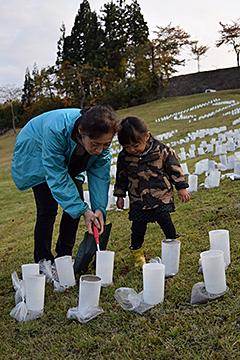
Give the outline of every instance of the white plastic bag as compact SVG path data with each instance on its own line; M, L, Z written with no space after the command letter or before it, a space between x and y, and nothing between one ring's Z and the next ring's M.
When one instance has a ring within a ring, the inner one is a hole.
M12 282L14 288L16 292L15 295L15 302L16 306L11 310L10 315L18 321L20 322L23 321L27 321L32 320L38 318L43 315L43 310L39 311L29 311L27 306L26 303L26 298L25 281L19 279L17 274L16 271L11 274Z
M67 319L70 320L77 320L81 323L85 323L91 320L97 316L104 312L102 308L98 306L92 306L80 312L78 307L70 308L67 313Z
M46 277L46 282L48 283L52 282L54 287L54 292L61 292L65 291L65 287L61 286L58 279L57 272L54 275L53 272L51 262L52 261L44 259L39 262L39 268L40 272L44 274Z
M116 290L114 296L115 298L124 310L137 312L141 315L146 311L153 307L155 305L146 304L143 299L143 292L142 292L138 294L131 288L123 287Z

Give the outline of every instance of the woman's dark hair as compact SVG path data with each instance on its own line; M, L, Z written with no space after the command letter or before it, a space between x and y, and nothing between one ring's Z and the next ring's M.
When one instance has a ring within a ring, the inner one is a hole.
M82 116L77 120L77 127L82 129L82 134L89 136L91 139L95 139L104 134L111 132L114 134L118 131L119 127L116 113L111 106L105 105L107 106L103 106L99 105L101 106L96 106L85 108L81 111Z
M147 126L143 119L137 117L131 116L130 116L123 119L120 124L120 129L118 133L118 139L119 143L123 146L127 144L134 143L138 143L147 134L148 130Z

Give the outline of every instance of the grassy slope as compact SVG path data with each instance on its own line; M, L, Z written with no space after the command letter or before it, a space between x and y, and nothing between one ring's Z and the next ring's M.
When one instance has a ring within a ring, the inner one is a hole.
M108 221L113 223L108 249L115 250L114 285L103 289L100 298L100 305L105 312L85 325L66 319L66 312L70 308L78 305L78 285L64 293L54 293L51 284L46 285L45 309L42 318L25 323L20 323L8 316L14 305L14 292L11 281L11 273L16 270L20 276L21 264L33 261L33 230L35 218L35 206L31 190L21 193L17 191L10 177L10 166L15 136L11 131L0 138L0 182L1 186L0 199L1 210L0 215L0 266L1 346L0 359L7 359L227 359L240 357L239 328L239 298L240 248L239 241L240 219L240 194L238 181L222 180L219 188L209 189L199 189L188 204L181 204L176 198L176 211L173 215L173 220L181 237L181 258L179 274L165 282L165 301L141 316L123 310L114 299L114 293L117 288L124 286L132 288L139 293L142 289L142 273L132 266L132 261L128 250L131 224L128 220L127 211L122 212L108 211ZM159 123L153 122L156 118L186 109L214 98L240 101L240 90L165 99L133 108L119 111L119 118L129 115L136 115L144 118L155 135L178 128L178 132L174 137L174 141L182 138L189 132L198 129L227 125L229 130L240 126L231 127L232 121L240 116L224 117L220 114L206 120L190 123L186 120L177 121L171 120ZM200 252L209 249L208 231L220 228L228 229L230 233L232 262L226 273L229 291L220 299L204 305L192 306L190 302L192 285L203 280L203 275L197 273ZM147 231L144 249L147 259L156 256L161 256L160 243L164 235L156 224L150 224ZM85 231L84 226L80 226L74 251L74 256ZM198 115L213 111L210 106L192 112ZM187 161L190 173L194 172L194 163L201 158ZM188 150L189 144L185 144L175 147L177 154L182 145ZM212 154L208 154L207 158L219 161ZM57 237L57 225L54 234L54 244ZM199 182L203 181L203 176L199 176ZM95 273L92 268L89 273Z

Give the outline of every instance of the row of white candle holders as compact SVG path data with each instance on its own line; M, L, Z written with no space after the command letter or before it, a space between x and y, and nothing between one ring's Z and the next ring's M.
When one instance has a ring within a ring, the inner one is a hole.
M146 304L155 305L164 302L165 278L174 276L179 272L180 249L181 241L167 239L162 241L161 261L157 262L153 261L143 265L143 300ZM230 264L231 260L230 255L230 248L229 231L224 229L218 229L209 231L210 250L205 251L200 254L200 258L206 291L210 294L223 294L226 290L226 278L225 271ZM108 286L113 284L114 261L115 253L112 251L96 251L96 275L87 274L80 277L79 284L79 298L77 311L83 317L90 312L92 308L99 306L100 291L101 286ZM44 307L45 291L45 275L39 274L39 264L24 264L22 267L22 278L26 285L26 304L29 311L43 311ZM66 288L76 285L71 256L64 256L55 259L60 285Z
M192 119L194 120L192 121L203 120L214 116L219 113L232 107L239 106L240 102L235 102L235 100L228 101L222 102L218 101L221 99L215 99L192 107L185 110L181 111L156 119L155 122L159 122L168 120L172 118L177 121L181 120ZM207 114L202 115L198 117L194 114L184 115L186 114L193 111L204 107L209 105L216 106L226 105L223 107L213 111L208 112ZM230 115L235 115L240 113L238 111L234 109L233 111L229 112L223 114L223 116Z

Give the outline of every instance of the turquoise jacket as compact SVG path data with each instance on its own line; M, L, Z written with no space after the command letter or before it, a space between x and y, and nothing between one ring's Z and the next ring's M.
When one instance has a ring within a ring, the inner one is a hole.
M88 208L88 204L81 200L79 193L75 184L68 172L68 167L71 156L77 144L71 138L71 134L76 120L81 116L80 109L62 109L50 111L36 117L29 121L23 128L17 136L12 160L11 173L14 182L19 190L22 191L40 184L46 181L55 199L60 205L72 218L76 218L83 214ZM106 217L106 209L108 201L108 192L110 180L110 172L111 160L110 147L97 156L90 156L86 168L91 205L92 211L100 210Z

